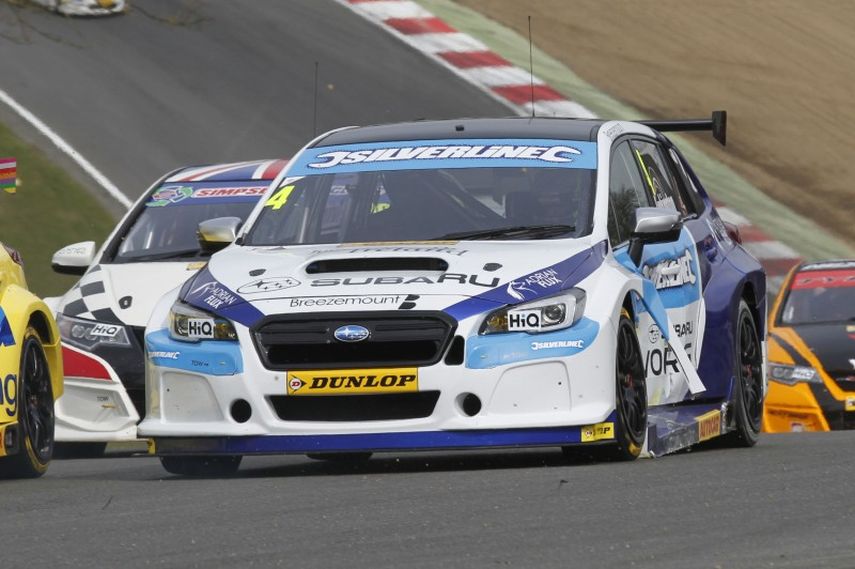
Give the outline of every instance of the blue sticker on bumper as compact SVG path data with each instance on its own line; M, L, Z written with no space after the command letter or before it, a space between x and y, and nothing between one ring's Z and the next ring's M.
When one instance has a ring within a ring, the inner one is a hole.
M243 365L239 342L213 340L201 341L196 343L175 341L170 337L167 330L163 329L146 335L146 355L155 364L159 366L216 376L233 375L243 372Z
M571 356L582 352L594 341L599 331L599 324L595 321L584 317L571 328L550 333L530 334L522 332L486 335L470 338L467 343L466 367L472 369L485 369L525 361L540 359Z

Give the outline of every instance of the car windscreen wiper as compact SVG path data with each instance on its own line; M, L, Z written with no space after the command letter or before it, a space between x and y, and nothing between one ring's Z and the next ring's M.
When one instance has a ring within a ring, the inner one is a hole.
M459 239L464 240L469 239L476 240L481 239L485 240L507 238L533 238L535 239L551 237L573 232L576 230L575 226L567 225L551 224L553 225L541 225L515 226L504 228L480 230L450 233L431 239L435 240Z
M127 256L118 258L123 262L143 262L190 258L206 255L197 247L190 249L178 250L159 253L139 255L140 256Z

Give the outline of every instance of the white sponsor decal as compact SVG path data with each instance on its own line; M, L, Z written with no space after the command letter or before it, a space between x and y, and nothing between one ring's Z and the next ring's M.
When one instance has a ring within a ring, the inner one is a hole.
M180 352L174 351L153 351L149 353L149 357L153 359L156 358L166 359L177 360L180 355Z
M648 330L648 340L650 344L657 344L661 339L661 332L658 326L654 323L655 324L651 324Z
M534 342L531 343L531 350L536 351L546 349L567 348L584 349L584 340L566 340L556 341Z
M214 338L214 323L213 319L207 318L189 318L187 322L187 330L189 338L200 339L209 339Z
M308 164L308 168L323 169L343 165L363 163L391 162L405 160L488 159L511 159L534 160L550 163L568 163L573 161L575 155L582 154L578 149L568 146L560 146L494 145L488 146L478 145L425 146L392 148L383 148L372 150L346 151L334 151L321 154L316 157L325 161Z
M686 284L695 284L697 279L692 269L692 254L687 250L680 258L663 260L654 266L645 265L642 270L643 275L652 281L657 289L676 287Z
M853 369L855 369L855 359L849 359L849 363L853 366Z
M507 316L508 320L508 331L517 331L540 330L541 326L541 312L539 308L535 310L513 310L509 311Z
M295 287L301 284L300 280L290 277L269 277L259 279L243 285L236 290L240 294L246 294L261 293L281 290Z
M110 338L115 338L121 329L121 326L98 323L91 329L90 334L92 336Z

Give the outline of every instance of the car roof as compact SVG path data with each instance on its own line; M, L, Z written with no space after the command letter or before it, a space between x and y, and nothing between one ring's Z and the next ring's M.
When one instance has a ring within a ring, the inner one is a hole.
M509 117L507 118L469 118L449 120L425 121L418 121L348 128L331 132L314 143L314 147L361 143L413 140L502 138L534 138L588 141L595 141L599 127L607 121L601 120L543 117Z
M271 159L229 163L190 166L182 168L170 174L162 183L189 182L232 182L257 180L262 181L272 181L289 162L285 159Z

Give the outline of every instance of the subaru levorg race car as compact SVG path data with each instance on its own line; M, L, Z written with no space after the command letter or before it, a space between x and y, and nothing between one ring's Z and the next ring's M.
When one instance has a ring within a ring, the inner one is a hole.
M44 302L27 290L21 257L16 251L0 243L0 477L38 477L46 472L53 453L55 399L63 394L63 375L59 333L50 311Z
M774 304L769 325L769 390L763 424L765 432L818 431L855 428L855 260L833 260L802 264L795 267L787 277Z
M120 222L96 255L94 241L70 245L55 253L53 260L55 271L84 275L63 297L47 300L54 308L62 336L66 394L57 404L57 442L82 444L62 444L63 454L99 454L107 441L136 440L136 425L143 413L144 387L143 331L155 303L164 293L182 283L205 263L210 253L200 246L197 230L205 220L229 215L239 223L245 219L270 183L286 164L285 160L268 160L183 168L166 175L146 191Z
M583 447L624 459L661 454L726 433L738 444L753 445L759 435L765 384L765 275L759 263L732 240L695 174L661 130L710 129L723 142L725 114L706 120L641 123L594 120L523 118L422 122L344 129L324 134L305 147L273 184L232 245L213 255L207 267L158 302L147 328L147 416L139 427L168 471L181 474L222 473L237 470L242 454L305 453L318 458L362 457L376 451L536 446Z

